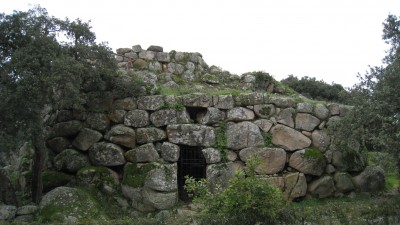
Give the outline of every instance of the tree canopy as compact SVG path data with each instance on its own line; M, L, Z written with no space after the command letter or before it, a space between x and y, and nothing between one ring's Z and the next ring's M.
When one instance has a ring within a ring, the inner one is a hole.
M91 90L100 91L107 89L108 82L117 69L111 50L104 44L95 43L96 36L91 30L89 22L84 22L79 19L72 21L68 19L61 20L48 15L46 9L37 6L25 12L15 10L11 15L0 14L0 99L0 126L1 146L8 146L6 142L10 143L9 137L14 137L19 132L23 131L26 138L30 139L35 150L33 174L33 197L35 201L39 200L41 193L41 179L40 174L43 169L47 149L44 141L45 133L44 117L46 109L54 110L60 108L73 108L86 102L80 93Z

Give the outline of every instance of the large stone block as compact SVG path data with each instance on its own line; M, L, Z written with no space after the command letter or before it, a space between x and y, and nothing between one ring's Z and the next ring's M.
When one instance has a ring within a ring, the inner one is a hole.
M278 148L265 148L247 147L249 148L242 149L239 153L240 159L245 162L247 161L249 157L254 156L259 158L260 164L255 168L255 172L262 175L269 174L269 175L274 174L280 172L284 169L286 162L286 153L284 149Z
M385 185L385 179L384 170L379 166L367 166L364 171L358 175L354 177L353 176L353 181L357 189L358 190L362 192L376 192L381 191L384 189Z
M81 130L81 131L72 143L73 146L78 149L83 151L87 151L92 145L100 140L103 136L100 132L86 128L85 128Z
M352 181L352 177L348 173L344 172L336 172L334 175L334 179L336 190L339 193L346 193L354 190L355 188L355 187Z
M188 107L205 107L203 108L211 107L213 104L213 99L211 95L204 94L198 93L195 93L191 94L183 95L182 98L183 104Z
M52 135L54 137L65 137L75 135L81 130L83 126L81 122L77 120L72 120L74 121L70 121L58 123L53 126Z
M93 145L89 150L89 157L91 161L94 165L109 166L117 166L125 164L126 161L124 157L124 151L117 145L111 143L101 142Z
M124 123L126 126L139 127L144 127L148 125L149 125L149 115L147 111L143 110L134 110L127 112L125 116Z
M140 163L149 162L155 161L159 159L159 156L153 143L147 143L149 144L142 145L134 149L127 151L125 154L126 159L132 162Z
M317 176L321 176L324 173L326 165L326 161L325 157L319 150L311 149L304 149L294 152L291 156L289 162L289 166L303 173Z
M105 137L105 139L113 143L127 147L128 147L132 148L136 146L136 137L134 129L130 128L121 124L119 124L114 126L108 131L104 137Z
M137 143L142 144L146 143L150 143L164 140L167 138L166 133L164 130L152 127L148 127L150 128L138 128L136 131L136 135Z
M58 171L59 170L66 172L72 173L76 172L83 167L90 165L89 159L88 159L87 155L83 154L83 153L73 149L65 149L59 154L54 158L54 165Z
M275 145L283 147L286 150L290 151L294 151L299 149L303 149L309 147L311 143L311 140L300 132L296 130L286 126L282 125L277 125L272 128L271 133L272 131L272 143Z
M171 192L176 191L178 190L177 173L177 164L175 163L173 164L161 164L159 165L155 168L148 172L144 183L144 187L149 188L156 191L165 192Z
M325 152L328 148L330 144L331 140L329 135L328 135L326 131L320 130L315 130L314 132L313 130L311 137L312 141L312 145L314 146L323 152Z
M242 95L235 96L234 100L236 105L239 106L249 106L263 104L264 102L264 97L262 93L254 92L253 93L241 94Z
M308 131L312 131L320 124L320 120L314 116L306 113L297 113L295 120L295 127L296 129Z
M166 109L164 110L160 110L153 112L150 116L150 120L154 126L159 127L167 125L174 124L189 123L190 119L190 117L188 113L185 109L183 110L170 109Z
M234 101L232 95L220 95L216 96L215 107L221 109L232 109L234 106Z
M307 192L307 183L305 175L302 173L294 172L296 173L290 173L285 176L285 181L284 196L288 199L294 199L305 196Z
M321 104L316 104L314 108L314 115L318 118L322 120L324 120L328 118L330 113L328 109L325 105Z
M177 124L173 125L167 125L167 133L169 142L191 146L212 146L215 142L215 133L213 128L208 126L195 124Z
M227 113L227 119L230 121L240 121L253 120L255 116L254 112L251 110L246 108L240 107L235 107L237 108L230 109Z
M227 142L227 146L228 148L237 150L242 149L248 147L252 147L263 146L264 142L263 138L259 129L258 126L253 123L245 121L244 122L236 123L228 123L227 129L226 132Z
M161 108L165 105L164 101L164 97L161 95L153 95L151 96L145 96L139 97L137 102L138 108L138 109L147 110L157 110Z
M104 131L107 130L110 124L110 121L107 115L103 113L91 113L93 114L89 114L88 117L85 122L85 126L92 129L100 131Z
M178 201L178 192L159 192L148 188L144 188L143 191L143 200L145 204L149 205L154 208L160 210L168 209L174 206Z
M288 126L292 128L294 128L294 116L296 112L293 108L287 108L282 110L281 110L278 116L277 121L279 123Z
M272 104L262 104L260 105L254 105L254 111L257 116L261 118L265 118L267 119L271 117L271 116L275 114L276 110L274 105Z
M180 148L178 145L170 143L171 142L163 142L163 143L161 147L161 156L165 161L172 162L177 162L179 158L180 154Z
M320 198L320 199L329 197L333 195L335 191L335 188L334 181L331 176L324 176L312 182L308 185L308 191L311 195L312 196L316 198Z

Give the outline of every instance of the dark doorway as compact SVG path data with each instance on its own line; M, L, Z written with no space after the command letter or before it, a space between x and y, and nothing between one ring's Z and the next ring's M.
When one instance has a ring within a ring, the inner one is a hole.
M184 189L185 180L185 176L190 176L198 180L202 178L206 178L206 163L200 147L180 146L180 157L178 163L178 178L179 196L182 201L186 201L190 200L188 193Z

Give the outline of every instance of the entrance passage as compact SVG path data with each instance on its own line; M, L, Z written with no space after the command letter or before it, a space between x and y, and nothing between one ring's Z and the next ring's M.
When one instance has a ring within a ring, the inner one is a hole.
M178 178L179 198L183 201L188 201L190 198L187 193L184 189L185 180L185 176L189 176L194 178L198 180L202 178L206 178L206 163L200 147L180 146L180 157L178 163Z

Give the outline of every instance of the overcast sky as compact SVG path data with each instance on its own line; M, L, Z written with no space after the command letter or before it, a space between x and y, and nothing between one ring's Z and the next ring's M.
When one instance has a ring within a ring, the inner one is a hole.
M301 1L297 0L177 0L99 0L95 1L75 0L0 0L0 12L10 13L14 10L27 10L32 5L39 4L48 10L49 14L59 18L64 18L90 20L98 41L107 41L113 49L140 44L144 49L151 45L161 45L166 52L172 50L202 53L204 60L210 65L215 65L238 75L251 71L267 71L279 81L291 74L298 77L306 76L315 77L328 83L334 82L349 87L358 82L357 73L365 74L368 65L375 66L380 65L388 47L382 40L382 23L389 13L400 15L400 0L305 0Z

